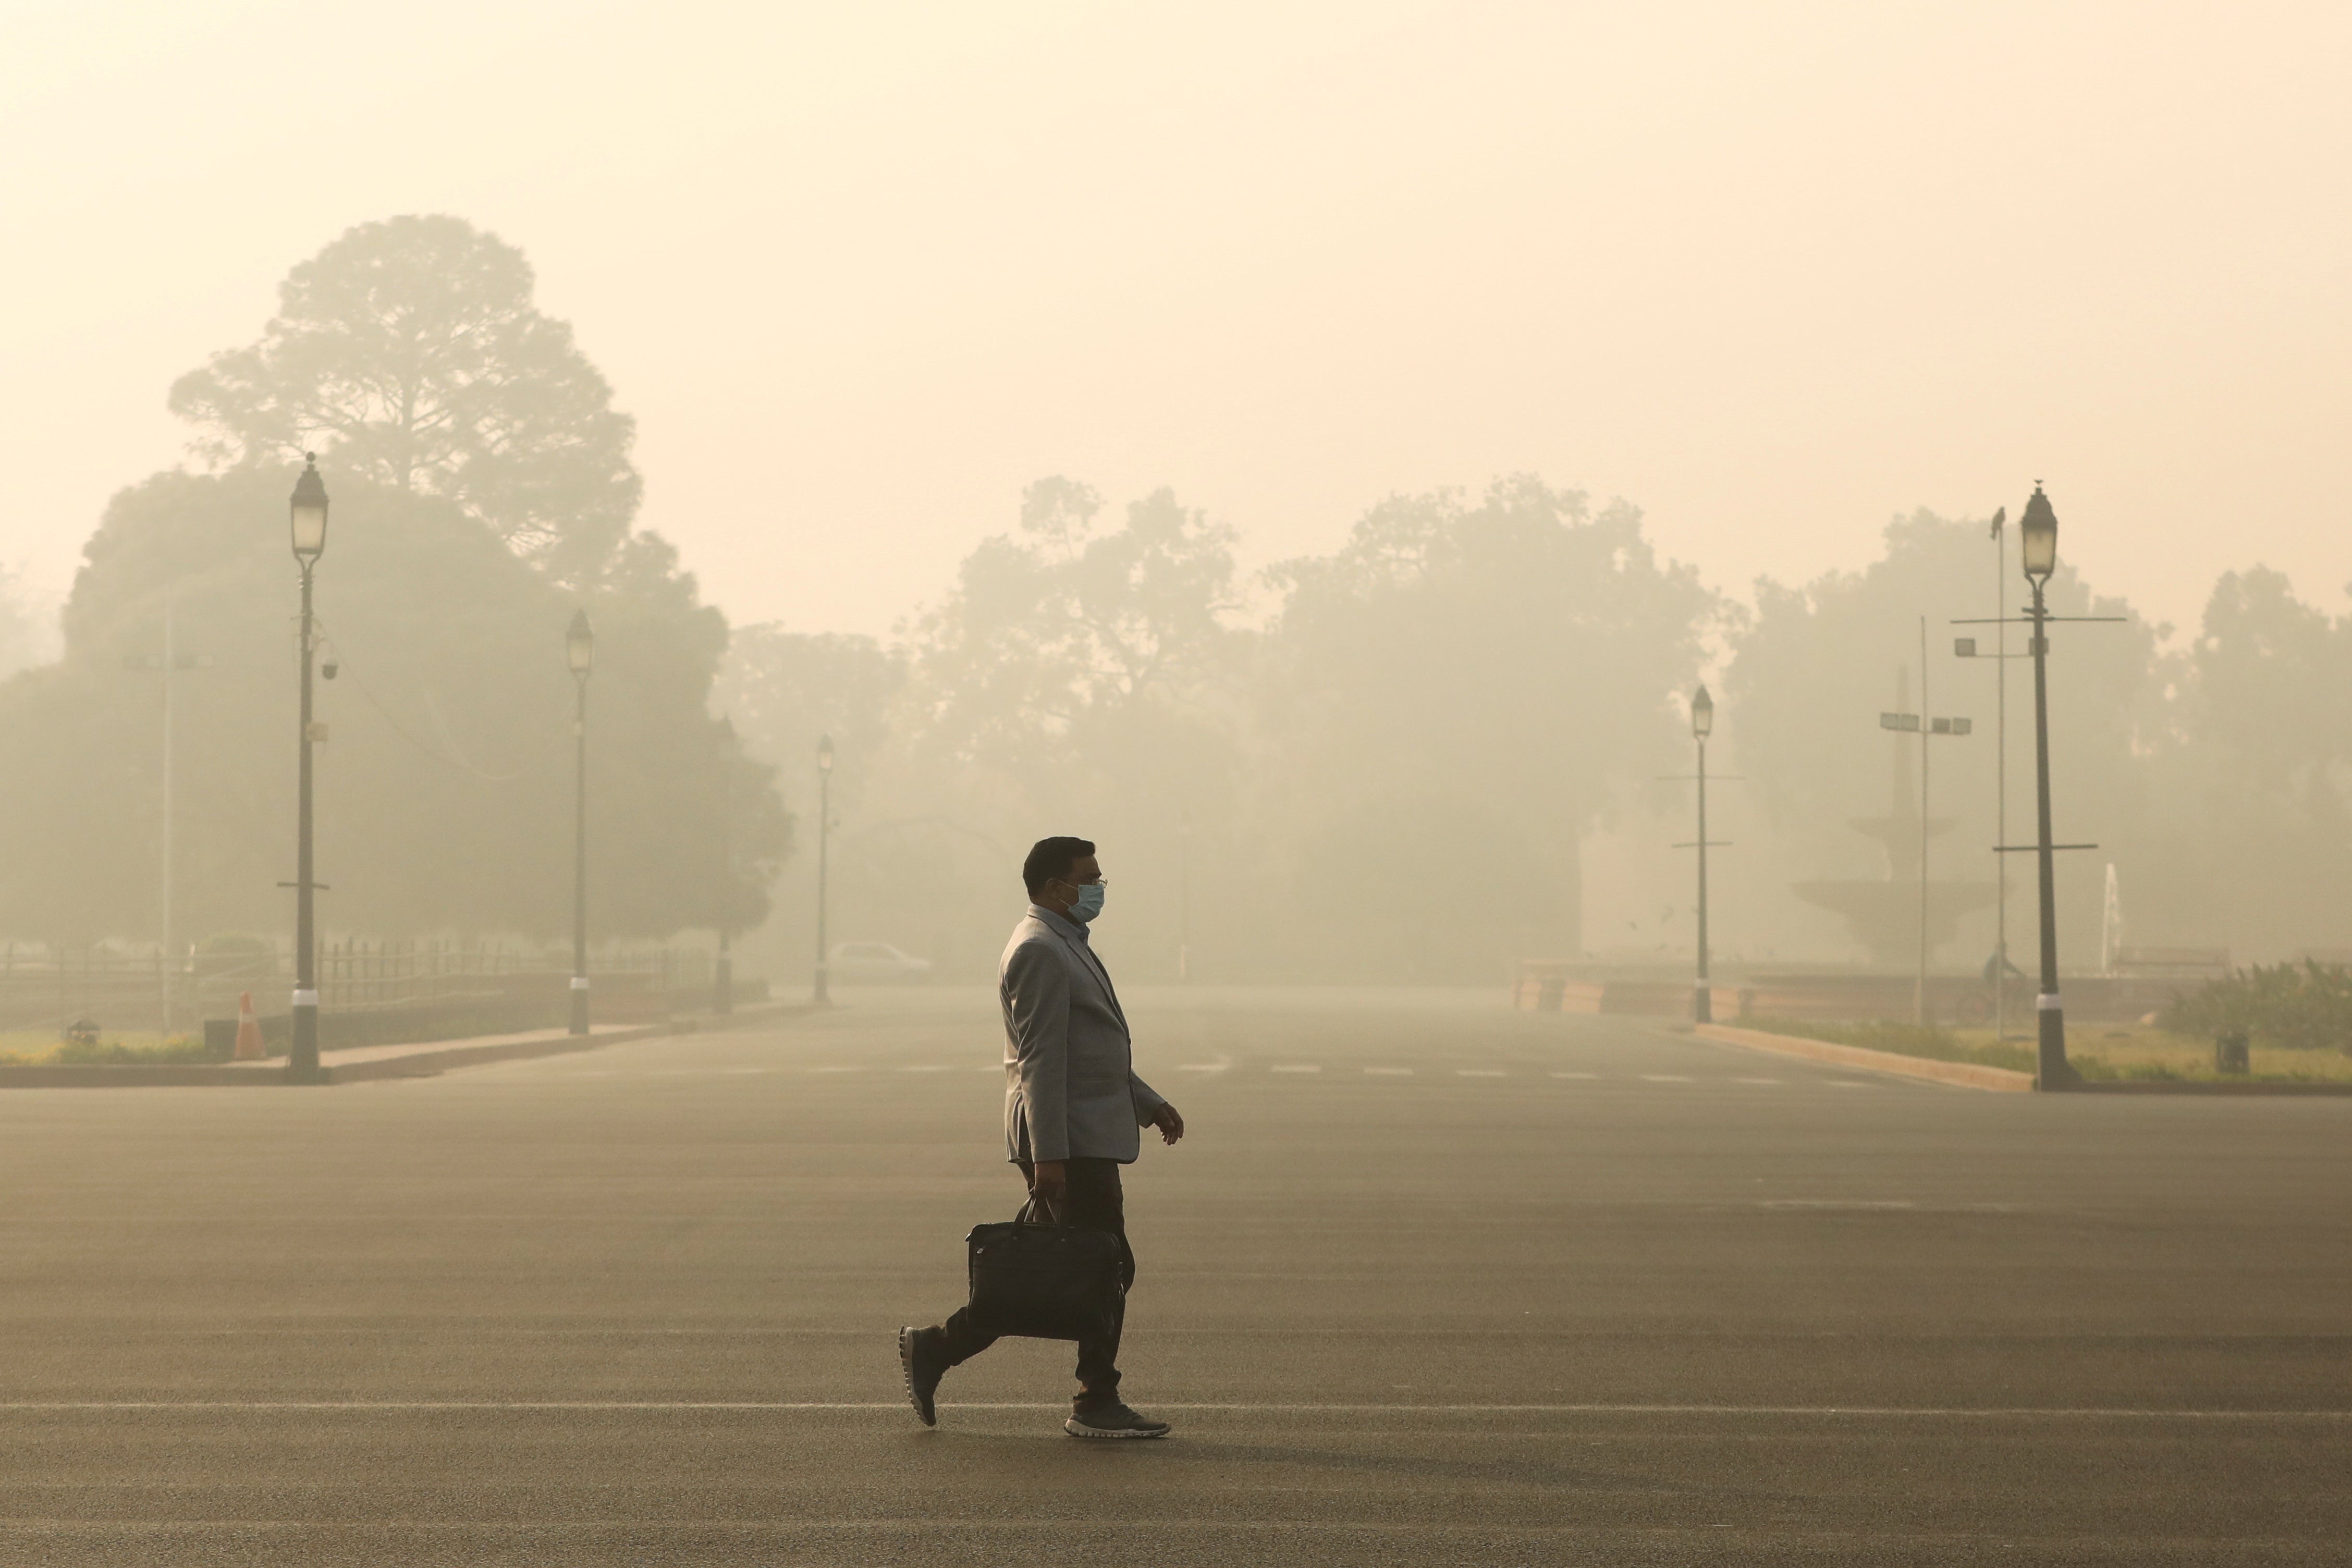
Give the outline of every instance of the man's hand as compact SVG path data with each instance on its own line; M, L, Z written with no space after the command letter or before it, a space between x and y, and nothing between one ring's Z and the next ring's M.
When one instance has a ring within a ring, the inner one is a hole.
M1162 1101L1152 1114L1151 1124L1160 1131L1165 1144L1173 1145L1184 1135L1184 1122L1181 1115L1171 1104Z
M1061 1208L1067 1193L1066 1167L1063 1161L1041 1162L1034 1163L1030 1189L1032 1198L1046 1214L1046 1217L1057 1223Z

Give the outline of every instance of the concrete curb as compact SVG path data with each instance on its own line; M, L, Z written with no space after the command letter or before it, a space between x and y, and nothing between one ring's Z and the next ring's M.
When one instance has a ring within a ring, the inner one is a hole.
M766 1003L740 1007L729 1016L696 1015L643 1026L603 1026L582 1037L559 1029L509 1036L362 1047L322 1053L322 1083L336 1084L430 1076L466 1067L590 1050L620 1043L722 1029L813 1011L808 1004ZM0 1067L0 1089L183 1087L287 1087L283 1058L257 1062Z
M435 1075L457 1068L591 1050L612 1045L687 1032L667 1023L573 1036L567 1031L507 1040L433 1042L415 1049L371 1060L322 1062L322 1080L331 1084Z
M2105 1079L2081 1081L2069 1086L2064 1093L2190 1095L2234 1097L2255 1096L2352 1096L2352 1082L2289 1080L2223 1080Z
M2034 1087L2034 1075L1978 1064L1940 1061L1767 1032L1711 1024L1696 1026L1693 1033L1703 1038L1753 1050L1981 1090L2000 1092L2031 1092Z

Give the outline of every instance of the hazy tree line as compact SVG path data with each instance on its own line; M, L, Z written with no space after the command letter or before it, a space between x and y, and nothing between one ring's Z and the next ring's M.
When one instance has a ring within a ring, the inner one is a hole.
M1686 694L1707 673L1720 698L1717 755L1763 838L1727 860L1726 924L1751 952L1840 957L1846 937L1786 891L1794 879L1903 875L1851 821L1890 810L1890 744L1874 718L1925 673L1931 712L1972 715L1977 733L1938 752L1939 878L1989 879L1994 671L2010 679L2011 838L2031 833L2030 685L2024 666L1952 658L1953 620L1993 614L1997 573L2016 608L2014 542L1924 513L1892 523L1876 563L1733 602L1653 549L1637 510L1526 477L1379 502L1331 552L1244 573L1234 531L1163 489L1118 507L1076 479L1045 478L891 638L725 624L661 537L639 525L631 423L564 326L538 312L521 254L453 217L362 225L292 271L261 339L192 370L170 389L203 465L128 484L100 519L62 616L62 653L0 683L0 718L16 748L0 787L0 933L28 941L152 936L160 922L164 634L188 667L173 674L178 933L283 930L291 843L295 578L284 509L300 452L319 450L335 505L319 595L323 646L320 854L331 929L378 934L562 931L568 914L572 689L561 637L575 606L593 617L593 917L604 935L761 926L771 965L807 963L817 737L833 737L835 937L886 939L968 974L992 963L1030 839L1073 831L1101 841L1114 891L1103 934L1139 978L1172 975L1186 941L1198 975L1493 981L1515 957L1607 950L1614 938L1585 928L1585 850L1610 834L1665 838L1685 807ZM2062 835L2101 843L2066 867L2070 952L2095 943L2104 864L2118 865L2137 942L2230 943L2243 958L2352 944L2337 889L2351 868L2351 621L2312 607L2260 568L2222 579L2194 637L2172 637L2061 565L2053 609L2125 620L2057 630L2053 696ZM0 657L26 664L37 637L0 616ZM1686 904L1685 868L1664 858L1654 902ZM1945 960L1976 963L1990 928L1979 921Z
M1015 528L976 547L950 595L885 640L760 626L737 636L719 693L795 804L813 804L810 754L821 731L837 741L835 933L882 938L974 972L993 956L1018 847L1045 831L1085 832L1104 841L1119 917L1102 934L1149 973L1170 974L1187 935L1195 973L1216 976L1495 980L1515 957L1608 950L1608 931L1582 929L1579 847L1613 831L1685 837L1685 696L1711 668L1720 703L1715 757L1765 836L1724 858L1748 956L1854 962L1854 935L1789 892L1801 878L1911 879L1852 822L1917 806L1892 799L1894 740L1877 727L1904 682L1917 710L1924 620L1928 714L1970 716L1973 735L1937 745L1935 879L1992 882L1995 680L2009 680L2010 839L2031 840L2033 800L2030 664L1953 656L1957 635L1998 651L1995 627L1953 624L2021 610L2014 536L1922 512L1889 524L1879 561L1794 587L1763 581L1742 606L1652 551L1636 511L1516 476L1482 493L1395 497L1369 510L1339 550L1241 580L1232 534L1161 490L1114 513L1087 486L1056 477L1029 488ZM2069 963L2098 961L2105 867L2117 866L2132 944L2231 947L2239 959L2352 945L2340 888L2352 861L2345 800L2352 624L2298 601L2282 577L2256 567L2218 583L2198 635L2180 639L2086 583L2063 561L2048 594L2053 614L2123 619L2053 628L2052 719L2060 839L2098 844L2061 868ZM2030 858L2012 861L2011 951L2030 962L2033 936ZM1937 957L1972 969L1992 946L1989 910ZM783 962L803 961L804 888L781 900ZM1664 859L1658 899L1687 906L1688 859Z
M514 248L452 217L407 217L355 227L290 273L260 342L216 356L170 390L210 471L159 473L122 489L90 536L62 618L62 657L0 685L0 725L15 742L0 796L0 933L24 941L150 940L161 930L165 638L170 626L176 935L286 930L292 848L297 575L288 537L288 499L303 451L317 450L333 502L328 545L318 572L320 681L318 837L324 925L331 931L400 936L438 932L554 934L570 922L572 688L562 637L574 609L586 608L598 638L591 700L592 927L598 935L656 935L718 921L756 926L792 828L765 768L729 743L708 699L729 631L663 539L633 524L641 486L628 456L634 428L564 326L534 309L530 268ZM732 801L733 833L719 833L720 801Z

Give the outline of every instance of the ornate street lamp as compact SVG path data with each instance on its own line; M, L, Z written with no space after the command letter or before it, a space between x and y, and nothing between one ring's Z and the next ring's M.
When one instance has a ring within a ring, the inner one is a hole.
M816 921L816 959L813 999L817 1005L828 1005L827 889L830 818L829 801L829 782L835 761L835 747L828 735L820 738L816 759L820 780L819 848Z
M714 915L717 941L712 1004L714 1015L728 1016L732 1012L732 964L730 946L733 885L731 854L732 773L738 737L730 719L723 716L719 721L717 879Z
M2075 1080L2066 1056L2057 959L2046 665L2048 647L2045 586L2055 569L2057 522L2053 510L2038 482L2021 521L2022 569L2032 591L2031 650L2034 672L2037 781L2040 941L2040 984L2038 998L2038 1082L2045 1089L2066 1088Z
M1190 858L1194 825L1191 810L1188 805L1181 811L1177 826L1180 856L1180 894L1178 965L1180 983L1189 984L1190 925Z
M590 1034L586 896L587 841L585 796L587 750L587 688L593 658L593 637L584 608L576 611L566 633L566 655L576 686L575 740L575 816L573 927L573 966L570 984L570 1033L577 1037Z
M1696 816L1697 891L1696 968L1694 998L1694 1020L1701 1024L1712 1022L1712 997L1709 964L1706 797L1706 751L1714 719L1714 702L1705 685L1699 685L1691 700L1691 725L1696 751Z
M288 1069L289 1082L320 1082L318 1037L319 995L316 984L313 827L313 746L321 728L313 722L313 670L314 658L313 573L326 544L330 500L313 455L306 452L306 464L294 487L289 506L291 548L300 572L297 880L296 978L292 999L292 1033Z

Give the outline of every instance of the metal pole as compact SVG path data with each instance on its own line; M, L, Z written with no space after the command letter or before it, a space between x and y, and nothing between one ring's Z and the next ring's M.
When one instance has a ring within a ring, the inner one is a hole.
M1927 995L1929 904L1929 741L1934 723L1929 695L1927 620L1923 615L1920 619L1920 793L1919 900L1916 971L1915 981L1915 1025L1924 1028L1927 1022Z
M296 984L292 999L292 1029L288 1072L289 1081L304 1084L320 1080L317 1026L319 996L316 984L314 916L312 679L313 653L312 564L307 562L302 566L299 626L300 660L296 952Z
M569 1032L576 1037L590 1034L589 984L587 950L587 904L585 882L587 865L586 770L587 673L575 671L577 697L575 721L575 816L573 928L573 964L570 985Z
M732 973L730 920L731 909L731 754L723 748L720 754L718 901L716 914L718 949L714 970L713 1012L725 1016L732 1012Z
M2006 634L2006 579L2001 533L1994 533L1997 588L1996 627L1997 657L1997 844L2010 843L2006 827L2006 695L2007 673ZM1997 938L1993 984L1996 1045L2006 1039L2006 975L2009 962L2006 951L2007 863L2005 856L1997 852Z
M829 807L829 773L821 771L820 788L819 858L817 885L816 957L813 999L817 1005L829 1004L826 923L830 814Z
M165 602L163 674L162 866L160 921L160 992L161 1036L170 1037L173 1021L173 683L175 658L173 601L167 592Z
M2032 651L2034 664L2037 769L2039 902L2040 908L2040 994L2037 998L2039 1026L2037 1087L2045 1089L2070 1088L2075 1080L2066 1058L2057 959L2046 679L2047 618L2042 584L2038 579L2033 585Z
M1190 925L1189 855L1192 828L1191 816L1188 810L1180 821L1180 917L1179 974L1180 983L1189 983L1189 929Z
M1709 959L1707 883L1706 869L1707 833L1706 809L1706 738L1696 737L1697 833L1696 969L1694 999L1694 1022L1704 1024L1712 1022L1712 1003Z

